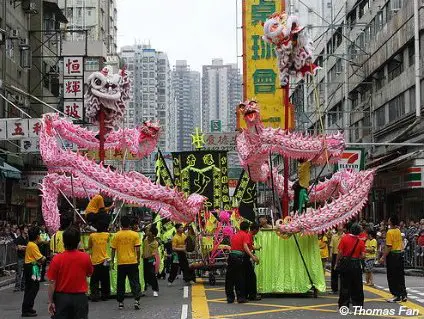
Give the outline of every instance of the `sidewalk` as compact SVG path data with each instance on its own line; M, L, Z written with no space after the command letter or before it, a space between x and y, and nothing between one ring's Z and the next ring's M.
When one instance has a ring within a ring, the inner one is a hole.
M15 281L15 275L14 271L12 274L10 271L10 273L4 276L0 276L0 288L7 286L14 283Z

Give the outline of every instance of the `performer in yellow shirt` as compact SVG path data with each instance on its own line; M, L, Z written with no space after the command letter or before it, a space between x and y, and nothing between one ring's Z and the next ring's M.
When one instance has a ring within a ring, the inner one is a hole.
M407 294L405 284L404 261L402 252L403 250L403 242L401 233L398 226L399 224L398 216L394 215L389 218L389 229L386 234L386 246L383 255L380 260L380 264L386 262L387 268L387 276L389 288L390 291L394 297L386 301L390 302L407 302Z
M298 172L298 181L294 183L293 187L294 193L294 212L302 213L306 209L306 205L308 201L308 192L311 175L310 171L311 169L311 163L322 154L318 154L315 158L311 160L299 159L297 168Z
M156 238L158 233L158 229L154 227L150 227L146 232L146 237L143 243L143 251L144 279L146 287L149 285L152 287L154 297L158 297L159 287L158 282L155 271L156 255L158 254L158 250L159 244Z
M71 225L72 221L70 218L62 217L60 221L60 227L58 231L51 237L50 244L50 252L51 250L53 256L57 254L61 253L65 251L63 240L63 234L64 230L68 228Z
M22 317L33 317L37 315L36 312L33 308L34 306L34 302L39 290L39 283L41 275L39 266L45 261L45 257L41 253L37 244L40 240L40 230L38 227L34 227L29 230L28 235L28 239L29 241L26 247L25 254L24 268L25 288L24 296L22 306Z
M325 272L325 265L327 261L329 256L328 243L328 239L325 235L321 234L317 236L318 237L320 252L322 263L324 274Z
M91 301L95 302L99 300L101 290L101 300L107 300L110 295L110 276L109 272L110 266L110 258L107 252L107 247L111 234L107 232L108 225L99 223L97 231L98 232L90 234L88 244L88 249L91 250L91 260L94 270L90 280L90 285ZM101 288L99 292L99 283Z
M371 230L370 229L367 233L368 238L367 239L365 243L365 267L364 271L366 276L366 282L365 284L370 286L374 286L373 279L373 273L372 273L377 256L377 244L376 235L375 231Z
M90 226L94 226L96 228L98 222L100 221L104 221L108 223L110 222L110 217L107 213L116 206L113 202L112 205L108 207L105 206L103 196L99 193L92 197L87 206L85 210L86 216L87 221Z
M331 238L330 245L332 259L331 260L331 286L332 294L336 294L338 293L339 285L339 274L336 269L335 269L337 256L339 251L338 252L338 247L341 239L344 234L344 227L340 224L337 228L337 233L333 234Z
M141 296L141 287L139 277L139 265L141 256L140 251L141 242L139 234L131 230L130 229L130 220L128 216L123 216L121 219L121 230L116 233L111 242L112 254L112 264L114 261L116 252L118 265L117 270L117 298L119 310L124 308L125 285L126 277L129 279L131 290L135 300L134 307L138 311L140 308L139 300Z
M195 281L195 276L194 272L189 267L186 252L186 241L187 237L184 233L184 228L182 224L176 224L175 228L177 232L172 240L173 260L170 273L168 280L168 285L171 286L176 277L178 272L178 264L183 272L183 279L188 285L191 281Z

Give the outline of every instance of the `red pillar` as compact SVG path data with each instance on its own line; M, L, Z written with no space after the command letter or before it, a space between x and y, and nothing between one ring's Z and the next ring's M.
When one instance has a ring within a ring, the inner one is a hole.
M99 140L100 144L99 151L99 156L100 162L104 162L105 158L105 151L104 147L105 141L105 136L106 132L105 125L105 114L102 106L100 107L99 116Z
M283 214L283 218L289 216L289 196L288 191L289 169L289 161L288 157L284 157L283 159L284 171L284 189L282 203ZM287 130L289 129L289 85L282 87L284 96L284 101L283 99L284 107L284 129Z

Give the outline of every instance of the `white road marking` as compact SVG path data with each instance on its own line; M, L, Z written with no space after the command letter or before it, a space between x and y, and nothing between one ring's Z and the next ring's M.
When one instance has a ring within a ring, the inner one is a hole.
M419 291L411 289L407 289L408 292L417 293L419 293Z
M184 286L183 291L183 296L184 298L188 298L188 286Z
M182 306L181 319L187 319L188 315L188 306L187 304L183 304Z
M422 293L418 292L419 295L424 296L424 293Z
M408 295L408 297L406 298L411 299L418 299L421 297Z
M417 301L424 304L424 299L416 299L416 301Z

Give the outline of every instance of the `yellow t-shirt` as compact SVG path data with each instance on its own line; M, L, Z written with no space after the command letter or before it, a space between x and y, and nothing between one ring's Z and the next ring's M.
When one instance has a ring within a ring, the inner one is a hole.
M173 249L176 248L180 248L184 247L186 243L185 244L187 236L184 234L178 235L180 234L176 233L172 240L172 245Z
M367 259L376 259L377 257L377 240L375 239L370 239L372 240L367 239L365 243L365 246L366 250L372 250L373 248L374 252L372 253L366 252L365 257Z
M310 173L311 163L308 161L306 161L306 162L298 164L298 171L299 185L304 188L308 189L310 180Z
M31 241L29 241L26 247L25 254L25 264L27 264L39 261L43 256L41 253L37 244Z
M99 194L97 194L90 200L85 210L86 213L94 213L94 214L98 213L99 209L101 208L105 208L104 200L102 196Z
M328 240L326 236L323 236L319 241L319 246L320 250L321 258L327 258L329 257L328 244L327 246Z
M57 231L52 237L50 241L50 251L51 251L56 254L64 252L65 248L64 249L63 236L63 231Z
M338 233L334 234L333 234L330 242L330 246L332 249L332 254L338 254L338 247L341 239L343 235L344 234L340 235Z
M116 233L111 242L111 248L115 249L117 254L117 259L118 265L133 264L137 264L137 256L135 248L141 246L141 241L138 233L131 230L121 230Z
M159 245L156 239L152 242L148 242L150 241L146 238L143 243L143 258L148 258L153 257L158 248Z
M110 237L110 234L106 232L102 232L100 233L94 233L90 234L89 239L89 245L91 248L91 260L93 265L97 265L102 263L107 259L109 258L107 251L107 244Z
M386 237L386 245L391 247L392 250L400 251L403 250L403 243L401 233L399 229L397 228L393 229L389 229L387 232Z

